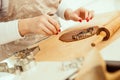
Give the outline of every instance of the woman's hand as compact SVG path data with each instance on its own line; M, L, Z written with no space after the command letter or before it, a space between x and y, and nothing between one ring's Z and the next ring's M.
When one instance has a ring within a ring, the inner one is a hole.
M82 8L78 8L77 10L73 11L71 9L67 9L65 12L65 16L64 14L66 20L70 20L82 22L82 20L87 20L85 21L90 22L88 21L92 19L94 15L94 11L90 11L86 9Z
M22 36L24 36L26 34L30 33L41 34L49 36L51 35L55 35L59 33L60 31L60 26L56 20L55 20L51 17L47 15L42 15L37 17L24 19L19 20L19 31Z

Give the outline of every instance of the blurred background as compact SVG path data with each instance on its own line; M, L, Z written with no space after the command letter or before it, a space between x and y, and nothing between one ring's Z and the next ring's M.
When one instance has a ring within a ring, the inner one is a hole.
M116 10L120 10L120 0L65 0L66 3L65 3L67 7L72 9L74 10L78 8L78 7L82 7L86 8L90 10L94 10L96 15L97 14L108 12L110 12ZM40 80L41 75L42 76L45 78L48 78L44 75L47 75L52 74L50 73L55 71L52 71L48 73L43 72L45 73L43 74L40 70L44 69L48 66L50 66L53 64L48 65L48 64L41 65L43 65L41 69L40 66L35 67L34 65L34 68L31 70L30 70L19 76L16 76L11 74L7 74L1 73L0 76L0 80L9 80L7 79L11 80L32 80L36 78L36 80L38 80L38 79ZM76 24L80 24L79 22L67 21L64 20L60 18L59 17L61 25L62 26L61 29L64 30L71 27ZM45 68L44 65L47 66ZM66 72L65 74L67 74ZM50 78L49 80L51 80ZM22 79L21 78L22 76Z

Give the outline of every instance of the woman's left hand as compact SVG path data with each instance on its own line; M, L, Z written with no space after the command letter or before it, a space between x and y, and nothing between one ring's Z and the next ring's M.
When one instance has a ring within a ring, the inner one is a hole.
M70 20L82 22L82 20L86 20L88 23L90 19L91 20L94 16L94 11L91 10L91 11L84 8L78 8L77 10L73 11L71 9L67 9L65 12L65 16L64 14L66 20Z

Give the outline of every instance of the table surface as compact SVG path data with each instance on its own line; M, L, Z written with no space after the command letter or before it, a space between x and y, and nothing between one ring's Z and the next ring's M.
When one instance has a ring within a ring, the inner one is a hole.
M115 17L119 15L119 12L113 11L115 12L110 12L102 14L99 14L95 15L94 19L87 23L87 22L80 23L77 25L76 25L73 27L61 32L60 34L56 35L54 35L45 40L40 42L39 44L40 50L35 57L36 61L61 61L74 59L79 57L87 55L92 49L97 49L99 51L107 46L112 42L118 38L119 36L120 38L120 30L117 31L109 40L105 41L103 41L97 45L97 46L93 48L92 46L91 48L91 43L96 39L96 35L93 36L89 38L77 41L71 42L63 42L59 40L59 37L63 34L70 31L77 29L79 29L84 27L95 26L93 25L101 26L105 24Z

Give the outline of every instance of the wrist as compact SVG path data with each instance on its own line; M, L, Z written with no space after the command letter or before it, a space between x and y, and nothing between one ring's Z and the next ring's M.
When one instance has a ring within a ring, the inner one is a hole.
M21 18L18 22L18 27L20 35L23 36L29 33L29 28L28 28L26 20L22 19Z

